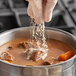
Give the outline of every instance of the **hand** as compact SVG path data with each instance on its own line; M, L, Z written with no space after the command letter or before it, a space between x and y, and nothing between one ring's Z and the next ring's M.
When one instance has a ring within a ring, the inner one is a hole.
M41 24L43 21L48 22L50 21L52 17L52 13L55 6L57 2L57 0L28 0L29 3L28 8L28 15L32 18L34 18L36 23L39 24Z

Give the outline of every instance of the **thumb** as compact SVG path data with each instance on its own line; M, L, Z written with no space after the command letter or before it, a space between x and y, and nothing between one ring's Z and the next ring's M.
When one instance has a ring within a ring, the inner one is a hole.
M49 22L50 21L52 17L52 13L55 6L57 2L57 0L47 0L46 7L45 5L44 17L45 22Z

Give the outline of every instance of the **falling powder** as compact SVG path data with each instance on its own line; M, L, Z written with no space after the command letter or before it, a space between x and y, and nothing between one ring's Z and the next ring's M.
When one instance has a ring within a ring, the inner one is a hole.
M37 48L30 48L30 51L27 57L27 59L30 59L32 53L36 51L37 50L38 51L42 51L43 53L43 54L39 56L42 56L38 58L41 59L45 59L47 55L48 47L46 43L45 32L45 27L44 23L40 24L36 24L34 20L33 18L31 21L32 29L31 31L32 33L31 32L32 36L31 41L32 39L31 43L32 41L32 45L35 40Z

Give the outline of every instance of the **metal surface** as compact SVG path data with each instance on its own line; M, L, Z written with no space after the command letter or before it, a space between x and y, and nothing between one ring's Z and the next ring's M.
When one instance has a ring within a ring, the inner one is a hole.
M22 66L13 64L7 63L1 60L0 61L0 76L75 76L75 69L76 55L74 56L70 59L62 63L53 65L43 66L30 66L32 67L28 66ZM4 44L4 43L17 38L23 38L21 37L27 38L25 37L29 38L30 33L30 29L31 31L32 29L31 27L28 27L24 28L20 28L12 30L9 31L1 34L0 37L0 45ZM70 34L60 30L51 28L46 28L46 33L48 38L51 38L59 40L66 42L71 45L75 50L76 48L76 41L75 37ZM1 50L0 52L1 54Z

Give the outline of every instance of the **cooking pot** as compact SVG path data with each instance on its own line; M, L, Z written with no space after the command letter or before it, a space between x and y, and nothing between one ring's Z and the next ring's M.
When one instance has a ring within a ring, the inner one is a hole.
M8 63L1 60L0 61L0 76L76 76L75 73L75 66L76 68L75 64L76 60L76 55L73 56L73 57L66 61L58 64L53 65L41 66L24 66ZM69 33L58 29L52 28L46 28L46 32L45 30L46 36L47 38L51 38L65 42L72 46L75 50L76 48L76 39L74 35L73 37L73 35ZM30 36L30 30L32 30L32 27L22 27L24 28L19 28L11 30L8 31L0 34L0 45L1 45L11 40L18 38L24 38L22 37L27 38L31 37ZM0 52L1 54L1 49Z

